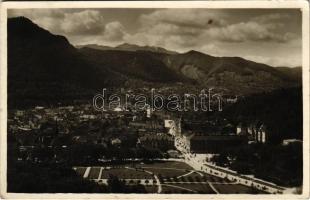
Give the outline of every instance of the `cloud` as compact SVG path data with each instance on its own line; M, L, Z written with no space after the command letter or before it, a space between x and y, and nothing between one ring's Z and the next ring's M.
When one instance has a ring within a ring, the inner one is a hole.
M280 21L287 20L291 17L290 16L289 14L277 13L272 13L274 14L269 14L258 16L251 19L254 21L264 23L269 23L271 21L277 21L282 20Z
M281 13L274 9L273 13L265 10L262 12L259 10L250 11L247 9L242 10L208 9L144 9L134 12L107 12L103 9L18 9L9 11L9 17L19 16L22 15L29 18L40 26L52 32L52 33L66 36L73 45L93 43L114 46L124 42L141 45L159 46L171 50L182 52L190 50L196 50L217 56L236 56L252 58L256 61L275 65L296 64L301 61L299 50L294 52L291 49L301 49L301 36L300 13L296 12Z
M195 47L199 43L200 43L199 39L204 31L203 30L224 25L226 23L224 19L224 14L219 12L193 9L161 9L150 13L141 15L138 21L140 22L140 28L134 33L125 37L126 42L132 42L137 44L161 46L167 48L173 49L179 51L184 51Z
M59 32L60 26L59 27L60 21L63 21L64 17L64 13L59 10L55 9L16 9L12 10L8 10L8 17L24 16L28 18L40 26L52 32L57 31Z
M283 24L276 20L286 18L290 15L282 14L275 14L263 15L256 17L247 19L243 18L236 21L230 20L229 15L223 11L215 10L193 9L175 9L171 10L165 9L161 10L157 10L151 13L141 15L139 21L141 25L139 29L134 34L128 35L125 38L126 42L133 42L137 44L161 46L170 49L181 51L185 51L191 49L205 49L204 45L215 42L234 43L257 42L265 42L284 43L295 38L295 34L288 32L279 32L278 29L283 29Z
M72 13L66 13L65 12L63 21L60 22L60 27L63 32L68 34L79 35L81 34L94 35L102 33L104 30L105 21L103 17L99 11L93 10L84 10L84 11Z
M216 26L225 24L225 16L222 12L214 11L199 9L166 9L160 10L155 11L150 14L141 16L140 20L142 24L147 26L151 25L152 26L160 23L173 24L181 27L200 28L206 28L212 26Z
M110 45L114 45L122 42L125 34L126 36L126 32L122 24L118 21L107 22L100 11L87 9L85 10L59 9L24 9L22 10L11 10L9 13L9 17L24 16L32 20L33 22L55 34L63 35L67 36L69 40L75 44L99 43L105 43Z
M199 49L202 53L203 52L210 55L217 56L225 56L229 55L229 52L227 52L227 49L223 48L217 43L212 43L204 45Z
M273 31L277 25L271 24L262 24L255 22L249 21L251 22L243 22L235 24L233 24L223 27L218 27L207 30L205 34L208 36L221 41L230 42L235 42L256 41L263 41L286 42L289 40L294 38L294 34L288 32L286 33L277 33Z
M281 14L277 13L257 16L249 19L251 21L245 21L234 23L230 22L229 15L223 11L217 10L193 9L164 9L156 10L150 13L141 15L138 20L140 26L129 36L121 22L115 20L111 22L106 22L102 11L89 9L84 10L56 9L27 9L25 10L13 10L9 15L24 15L45 28L56 34L62 34L72 38L78 36L84 37L91 36L99 38L107 42L126 40L125 42L129 42L133 41L137 43L146 43L143 45L159 45L168 46L172 45L178 48L188 48L196 45L200 45L201 41L207 42L211 40L226 42L244 42L248 41L269 42L287 42L295 37L294 33L284 32L277 32L277 29L283 27L283 23L274 21L288 18L289 14Z
M105 25L104 36L102 37L106 40L117 41L121 41L126 33L125 33L123 25L119 22L118 21L114 21Z
M56 34L71 35L69 36L76 35L95 35L101 33L103 33L105 25L105 21L103 17L99 11L95 10L83 10L72 12L56 9L25 9L21 10L12 10L8 13L10 17L19 16L24 16L31 19L33 21L44 28Z
M179 27L174 25L159 24L155 26L148 29L141 30L134 34L127 34L124 38L125 42L127 42L141 45L158 46L179 51L184 51L191 48L194 48L198 41L197 36L201 33L193 32L189 30L183 30Z

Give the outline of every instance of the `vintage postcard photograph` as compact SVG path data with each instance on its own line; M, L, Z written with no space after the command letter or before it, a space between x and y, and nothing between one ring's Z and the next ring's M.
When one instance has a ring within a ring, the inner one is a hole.
M1 197L6 198L152 198L204 199L211 198L306 198L309 194L309 21L308 3L299 1L279 2L115 2L55 2L1 3Z

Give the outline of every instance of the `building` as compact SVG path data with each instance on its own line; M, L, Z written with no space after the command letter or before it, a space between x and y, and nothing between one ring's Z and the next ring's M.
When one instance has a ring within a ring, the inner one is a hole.
M178 137L176 140L176 146L181 152L192 153L218 153L224 148L236 146L247 143L247 137L245 136L236 135L206 134L201 134L190 133L182 135L182 137Z
M152 134L143 136L138 139L138 143L142 146L147 147L157 148L161 150L175 149L174 148L174 140L172 136L163 133L160 133L156 134Z
M236 134L239 135L248 135L248 132L247 127L245 123L239 123L236 128Z
M250 187L273 194L281 194L284 192L285 188L276 185L276 184L258 179L254 177L247 176L238 174L238 173L231 170L226 169L216 166L208 164L205 164L200 168L207 173L218 177L225 178L238 184L244 185Z
M264 123L259 122L255 122L253 123L248 123L250 124L243 123L239 123L236 128L236 134L239 135L247 136L250 142L262 143L266 143L268 140L268 133L267 128Z
M285 139L282 141L282 145L287 146L285 145L296 144L301 144L302 142L302 140L296 139Z
M163 131L164 129L164 125L161 121L153 119L148 119L150 120L140 121L133 121L129 122L129 126L136 129L140 129L153 130Z
M174 121L175 120L165 120L164 123L164 127L168 129L168 134L175 136L176 134L176 125Z
M177 119L171 120L173 119L169 119L164 121L164 126L167 130L168 128L168 134L172 135L173 136L177 136L181 135L181 119Z
M113 138L115 139L111 139L111 144L115 146L119 146L123 143L122 142L119 138Z
M146 114L147 118L151 118L152 114L152 111L149 105L148 106L146 110L146 112L147 116Z
M223 147L227 148L228 147L239 146L237 145L245 144L247 140L246 137L239 136L233 135L195 135L195 134L188 137L187 140L188 147L190 152L197 153L216 153L220 152L223 148Z
M266 133L266 126L263 124L262 124L258 126L257 133L256 141L260 143L265 143L267 138L265 137L267 136Z

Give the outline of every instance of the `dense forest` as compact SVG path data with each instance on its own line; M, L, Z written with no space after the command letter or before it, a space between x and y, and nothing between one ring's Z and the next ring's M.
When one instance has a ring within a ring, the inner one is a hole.
M271 134L270 136L271 142L278 143L285 139L295 138L296 139L302 139L303 129L302 124L303 120L302 93L302 88L301 87L297 88L293 88L277 90L269 93L257 94L240 99L237 103L229 106L226 106L221 113L215 113L223 118L227 118L228 119L236 124L242 122L248 124L257 122L264 123Z
M213 161L218 165L228 167L234 170L243 174L248 174L255 175L255 177L275 183L284 186L290 187L294 187L302 185L303 177L303 161L302 144L292 144L283 146L283 145L256 144L254 145L244 145L238 146L231 148L224 148L217 156L213 157Z
M219 154L212 159L217 165L228 167L234 170L247 174L252 174L259 178L266 180L285 186L300 186L302 183L303 172L302 174L303 159L302 143L296 143L288 145L283 145L282 142L285 139L298 139L302 140L303 136L303 123L302 88L279 89L270 93L249 96L241 99L235 104L225 107L222 113L214 113L218 117L226 118L236 124L242 123L247 125L259 122L265 124L267 129L268 139L266 144L249 144L228 148L223 148Z

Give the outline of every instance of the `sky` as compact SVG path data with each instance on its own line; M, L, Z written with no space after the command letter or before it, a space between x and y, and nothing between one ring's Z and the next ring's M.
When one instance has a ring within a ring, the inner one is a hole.
M54 34L66 36L73 45L93 44L109 46L115 46L124 43L153 46L159 46L164 48L182 53L190 50L194 50L215 56L236 56L274 66L283 66L292 67L301 66L302 60L302 26L301 11L298 9L207 9L203 8L187 9L116 8L102 9L19 9L9 10L8 17L24 16L30 19L35 23Z

